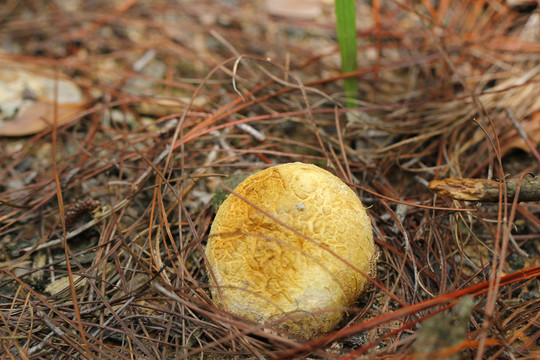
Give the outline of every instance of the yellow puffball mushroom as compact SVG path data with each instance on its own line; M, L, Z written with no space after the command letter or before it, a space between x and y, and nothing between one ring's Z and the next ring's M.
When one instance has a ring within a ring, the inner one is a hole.
M311 339L332 331L346 315L346 308L352 306L369 282L362 274L372 275L375 269L376 253L370 221L363 206L354 192L336 176L314 165L299 163L289 163L268 168L248 177L235 190L223 203L216 214L205 251L213 300L218 306L244 318L276 327L296 336Z

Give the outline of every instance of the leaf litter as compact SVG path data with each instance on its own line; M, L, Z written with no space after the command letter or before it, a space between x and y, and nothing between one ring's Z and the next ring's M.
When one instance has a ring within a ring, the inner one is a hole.
M3 353L19 358L308 358L439 358L532 359L539 354L540 259L539 206L536 201L487 203L442 198L429 191L428 182L448 178L474 178L501 181L539 174L537 129L540 121L539 22L535 3L468 1L357 3L359 71L341 75L331 1L320 1L310 18L269 14L263 2L231 1L131 1L32 3L9 2L0 12L1 63L50 70L49 79L65 78L89 96L65 121L59 111L39 131L1 138L0 231L0 315ZM216 209L211 199L225 177L247 175L270 165L294 161L315 163L347 181L368 207L381 257L371 291L349 310L349 318L335 332L307 343L267 326L251 323L218 309L210 300L203 248ZM343 77L358 76L360 93L356 109L344 109ZM49 99L60 110L59 96Z

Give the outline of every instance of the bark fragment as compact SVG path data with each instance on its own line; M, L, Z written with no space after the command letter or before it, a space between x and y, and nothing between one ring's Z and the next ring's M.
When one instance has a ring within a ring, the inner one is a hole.
M500 187L499 182L485 179L455 178L447 178L442 180L435 180L430 182L429 187L431 191L445 197L450 197L457 200L495 202L499 202L499 193ZM503 186L506 186L507 197L507 201L512 201L521 182L518 201L540 201L540 176L528 176L521 179L508 179Z

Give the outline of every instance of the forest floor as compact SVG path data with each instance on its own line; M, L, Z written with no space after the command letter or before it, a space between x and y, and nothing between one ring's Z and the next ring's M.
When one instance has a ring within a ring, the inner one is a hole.
M540 174L540 11L536 1L357 1L358 72L341 74L332 0L287 1L204 0L28 1L6 0L0 9L0 182L0 359L226 359L269 358L536 359L540 356L540 202L500 198L495 202L456 200L430 192L429 182L448 178L474 178L496 180L526 179ZM372 286L348 311L349 317L333 332L311 341L297 339L268 325L254 324L218 308L211 299L203 251L215 212L211 199L227 177L249 174L275 164L297 161L316 164L339 176L357 192L371 219L380 259ZM358 77L360 94L353 107L344 106L343 78Z

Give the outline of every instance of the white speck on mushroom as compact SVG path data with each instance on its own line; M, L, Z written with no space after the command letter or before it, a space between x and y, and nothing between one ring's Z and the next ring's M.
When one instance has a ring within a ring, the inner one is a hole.
M296 204L297 208L299 211L303 211L305 209L305 205L301 202Z

